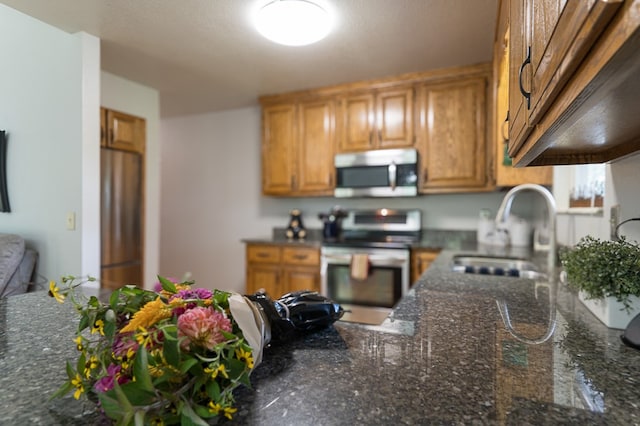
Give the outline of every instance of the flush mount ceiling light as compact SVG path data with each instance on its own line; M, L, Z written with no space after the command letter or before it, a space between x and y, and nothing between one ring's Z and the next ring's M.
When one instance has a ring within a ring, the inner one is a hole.
M266 38L277 43L290 46L300 46L314 43L324 38L328 33L331 27L331 20L328 11L319 5L309 0L275 0L270 2L257 11L255 23L258 31Z

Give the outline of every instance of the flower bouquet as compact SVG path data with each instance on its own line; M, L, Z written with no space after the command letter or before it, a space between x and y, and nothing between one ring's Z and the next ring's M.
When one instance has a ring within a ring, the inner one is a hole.
M235 412L233 390L242 384L250 387L249 374L260 361L263 347L268 343L263 317L256 306L247 298L238 294L192 287L193 282L177 283L159 276L161 288L151 291L132 286L125 286L113 292L106 304L94 296L88 298L75 289L85 282L96 279L68 276L62 278L60 286L50 281L49 294L61 302L68 298L74 305L80 317L75 343L79 355L76 362L67 362L66 368L68 379L53 396L58 397L71 392L76 399L85 397L97 403L104 414L119 424L182 424L207 425L206 419L221 416L231 419Z

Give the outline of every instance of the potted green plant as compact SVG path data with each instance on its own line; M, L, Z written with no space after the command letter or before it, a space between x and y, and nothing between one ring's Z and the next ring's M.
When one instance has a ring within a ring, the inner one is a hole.
M561 249L559 255L570 287L578 290L580 300L607 326L613 328L625 328L632 317L640 311L640 253L640 246L632 243L621 237L618 241L602 240L586 235L574 247Z

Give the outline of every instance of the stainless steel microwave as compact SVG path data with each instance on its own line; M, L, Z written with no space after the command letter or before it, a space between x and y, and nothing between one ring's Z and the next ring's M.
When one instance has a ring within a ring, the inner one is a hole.
M349 153L336 154L335 158L336 180L335 197L405 197L417 195L418 154L416 149L388 149Z

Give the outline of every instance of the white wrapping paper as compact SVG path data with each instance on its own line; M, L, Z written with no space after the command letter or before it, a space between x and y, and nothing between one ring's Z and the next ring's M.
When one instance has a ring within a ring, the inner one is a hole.
M261 363L263 349L265 345L269 343L266 339L270 334L270 326L265 321L251 301L239 294L232 294L229 298L229 305L232 316L242 331L245 339L253 351L254 368Z

